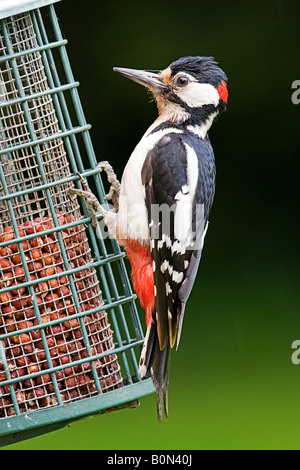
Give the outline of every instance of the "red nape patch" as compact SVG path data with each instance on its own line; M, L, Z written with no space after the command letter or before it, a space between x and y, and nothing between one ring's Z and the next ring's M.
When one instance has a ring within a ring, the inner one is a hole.
M152 317L152 313L155 305L154 284L154 278L152 264L152 259L149 247L146 246L133 239L123 239L118 241L124 248L131 265L132 270L131 274L133 286L134 289L139 298L140 304L146 311L146 322L147 326Z
M217 88L218 93L221 100L222 99L226 104L228 99L228 94L227 85L225 81L222 81L221 85L218 87Z

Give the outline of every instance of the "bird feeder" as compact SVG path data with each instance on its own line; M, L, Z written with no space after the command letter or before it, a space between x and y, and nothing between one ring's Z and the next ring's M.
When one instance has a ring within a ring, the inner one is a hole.
M89 181L100 201L105 207L104 190L89 133L90 125L86 124L77 89L79 84L74 80L66 50L67 41L62 37L53 5L57 0L7 0L0 5L0 293L0 445L5 445L59 428L86 415L137 405L139 397L156 391L151 379L141 380L138 371L138 359L144 336L124 261L124 254L115 241L95 233L83 201L70 199L68 193L71 188L82 188L77 172Z

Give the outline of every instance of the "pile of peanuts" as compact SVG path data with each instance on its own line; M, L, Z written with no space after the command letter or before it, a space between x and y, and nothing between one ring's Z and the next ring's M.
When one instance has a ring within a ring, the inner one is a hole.
M84 267L92 260L83 225L76 225L60 231L67 259L63 258L56 230L46 236L38 234L54 228L54 222L50 216L36 218L18 226L18 237L35 236L21 242L22 250L14 240L16 237L12 226L6 227L0 237L0 242L12 242L0 248L0 337L8 366L9 376L0 360L0 417L15 415L10 385L1 385L8 377L21 379L12 384L21 413L47 407L98 394L100 385L102 391L110 391L123 385L116 354L109 354L100 359L73 365L72 363L113 349L113 332L109 325L106 312L102 310L91 314L86 313L82 318L71 318L75 313L79 313L71 291L71 282L75 288L81 312L86 312L103 304L97 277L93 269ZM75 216L61 213L57 214L59 226L76 222ZM69 276L64 274L67 269L81 268ZM58 366L62 367L52 373L50 369ZM40 328L45 324L53 321L57 323ZM54 275L58 276L50 280L45 278ZM27 282L31 286L21 286ZM32 378L27 376L38 373Z

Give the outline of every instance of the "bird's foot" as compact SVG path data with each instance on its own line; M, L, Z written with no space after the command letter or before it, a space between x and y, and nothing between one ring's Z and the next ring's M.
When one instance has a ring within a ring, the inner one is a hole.
M107 212L101 205L96 196L92 192L89 187L85 179L77 172L77 175L80 179L83 189L83 190L75 188L69 189L68 194L69 198L73 201L75 201L77 196L84 197L86 201L86 208L88 213L91 219L92 225L95 230L98 225L98 221L96 213L98 212L104 216Z
M105 200L110 201L111 201L114 207L116 213L119 209L119 202L120 188L121 186L111 165L107 161L103 161L99 163L98 162L97 166L103 169L107 175L107 179L111 185L109 193L105 196Z

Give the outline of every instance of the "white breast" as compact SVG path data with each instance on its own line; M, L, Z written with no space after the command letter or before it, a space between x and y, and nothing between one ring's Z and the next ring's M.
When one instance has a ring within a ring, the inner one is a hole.
M148 153L163 136L170 132L170 128L163 129L155 133L151 134L152 130L160 124L160 120L158 118L148 130L137 145L128 161L123 174L121 182L121 187L119 203L119 223L125 233L130 238L149 243L148 215L145 200L145 187L142 183L141 177L141 173L144 162ZM182 133L182 131L174 128L171 132Z

